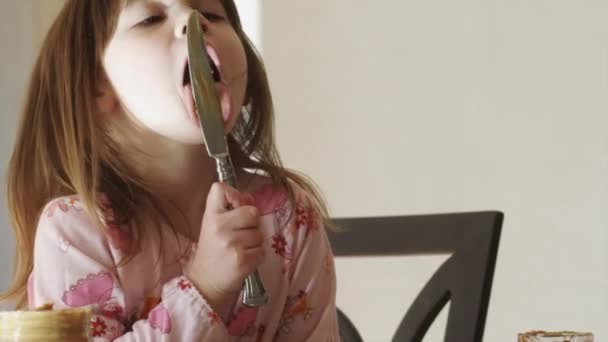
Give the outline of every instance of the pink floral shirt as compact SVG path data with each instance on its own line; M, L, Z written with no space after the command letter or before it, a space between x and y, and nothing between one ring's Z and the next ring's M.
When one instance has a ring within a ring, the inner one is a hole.
M322 342L339 341L335 303L336 284L333 257L326 233L320 223L310 197L301 190L297 190L295 207L287 201L286 192L271 186L265 186L254 193L256 204L262 215L260 228L266 237L267 258L258 270L270 298L269 303L258 309L244 307L238 300L228 317L221 319L182 273L182 268L193 247L184 237L163 239L162 256L156 244L143 245L142 252L126 265L119 265L123 256L120 239L112 234L114 227L107 227L109 233L104 233L94 225L76 196L55 199L46 206L39 220L35 243L34 266L28 285L29 308L53 303L55 308L78 307L92 305L94 313L90 326L93 341L307 341Z

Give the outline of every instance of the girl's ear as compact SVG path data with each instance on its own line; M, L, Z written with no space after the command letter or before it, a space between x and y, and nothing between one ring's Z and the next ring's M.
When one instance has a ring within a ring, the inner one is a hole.
M96 88L95 95L96 105L98 113L103 115L107 115L115 113L118 109L119 104L118 99L115 93L113 88L107 78L103 77L99 83Z

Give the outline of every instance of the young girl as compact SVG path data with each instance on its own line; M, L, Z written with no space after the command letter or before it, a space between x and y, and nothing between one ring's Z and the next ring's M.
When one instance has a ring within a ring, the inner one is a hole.
M273 109L264 67L243 31L233 0L67 0L45 41L32 75L24 113L9 168L8 201L18 245L15 279L3 298L34 308L51 303L56 309L92 305L95 312L89 328L95 341L338 341L335 301L335 277L332 252L324 229L328 223L328 213L313 186L304 178L282 167L273 139ZM218 69L216 87L239 185L237 190L217 182L214 160L207 156L191 101L187 61L186 22L192 10L200 12L211 59ZM243 280L257 268L269 296L269 302L258 309L241 305Z

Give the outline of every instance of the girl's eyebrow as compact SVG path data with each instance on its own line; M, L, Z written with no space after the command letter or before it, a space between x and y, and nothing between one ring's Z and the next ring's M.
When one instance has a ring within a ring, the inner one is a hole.
M136 3L138 2L142 2L144 0L125 0L124 7L124 8L128 8L132 6ZM199 2L200 1L194 0L188 0L187 3L192 6L193 6Z
M140 0L126 0L124 4L124 8L128 8L132 6L134 4Z

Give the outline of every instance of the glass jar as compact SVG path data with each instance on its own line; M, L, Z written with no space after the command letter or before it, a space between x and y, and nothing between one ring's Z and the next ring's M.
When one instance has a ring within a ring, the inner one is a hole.
M86 342L91 342L90 331L91 310L89 306L84 308L57 310L29 311L12 311L0 312L0 341L5 342L32 342L37 341L57 342L61 341Z
M518 342L593 342L593 334L589 333L572 332L568 331L556 332L536 331L532 331L518 335Z

